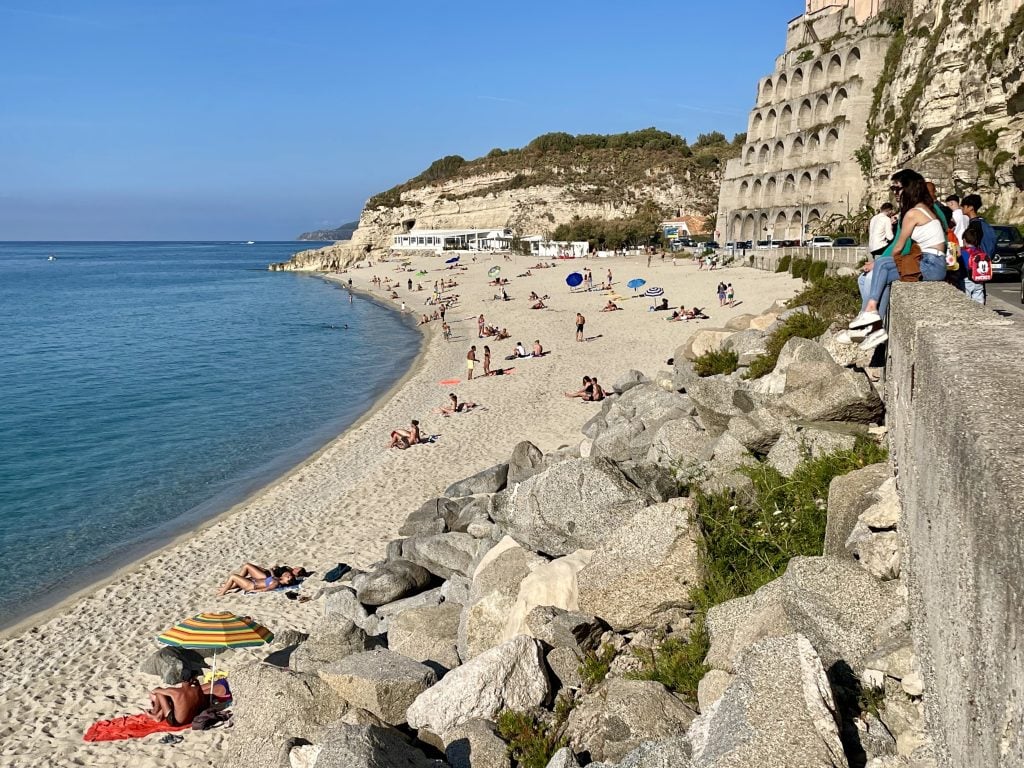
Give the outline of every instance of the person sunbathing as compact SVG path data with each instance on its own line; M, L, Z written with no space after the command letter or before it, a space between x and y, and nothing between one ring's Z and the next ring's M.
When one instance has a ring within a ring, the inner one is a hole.
M388 448L397 448L403 450L411 446L421 442L421 436L419 430L419 422L413 419L409 430L395 430L391 432L391 440Z
M600 386L596 377L592 377L591 380L592 387L589 395L584 395L582 399L588 402L598 402L604 399L605 395L604 391Z
M507 330L507 328L502 328L500 332L494 337L498 340L502 340L510 338L510 334Z
M543 300L537 300L531 307L531 309L542 309L547 308Z
M614 301L609 300L606 304L600 311L603 312L607 312L620 310L622 308L613 302Z
M266 567L257 565L250 562L247 562L231 573L244 577L253 578L260 578L260 573L271 575L279 579L286 573L290 573L294 580L300 580L309 576L310 572L302 566L276 565L271 567Z
M565 396L571 398L586 398L591 395L593 388L593 383L591 377L587 376L584 376L582 382L582 389L575 392L564 392Z
M223 596L229 592L242 591L255 592L272 591L282 586L286 586L295 582L295 575L290 571L285 571L278 577L248 562L242 569L242 574L236 573L231 573L225 582L216 593L217 596Z
M535 291L531 291L529 298L530 301L539 301L540 297Z
M459 403L456 393L450 393L448 403L434 410L444 416L449 416L458 413L464 413L476 407L476 403L466 402Z
M212 683L200 684L198 680L194 679L174 686L158 687L149 692L150 708L145 712L157 722L165 721L172 726L181 726L189 724L204 710L210 706L211 691L213 698L222 701L231 698L230 690L225 679L218 680Z
M539 340L535 340L532 353L534 357L541 357L545 354L542 346Z

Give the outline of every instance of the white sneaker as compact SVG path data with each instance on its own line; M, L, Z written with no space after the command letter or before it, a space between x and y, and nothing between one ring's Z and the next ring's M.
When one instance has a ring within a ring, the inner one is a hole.
M887 331L883 328L870 333L859 346L860 350L865 351L869 350L887 341L888 337Z
M835 340L839 344L849 345L862 342L869 334L868 329L857 329L855 330L844 330L836 335Z
M876 312L861 312L849 325L849 329L855 329L870 326L881 321L880 315Z

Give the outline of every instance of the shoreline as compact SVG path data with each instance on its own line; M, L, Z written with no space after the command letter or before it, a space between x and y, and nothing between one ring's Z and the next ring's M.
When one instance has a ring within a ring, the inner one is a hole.
M322 614L321 600L289 601L281 594L212 596L225 574L242 562L301 564L320 573L340 561L362 569L378 559L409 513L455 481L506 459L517 442L528 439L545 453L580 440L579 428L600 406L562 397L585 374L599 374L606 385L631 367L653 375L694 331L719 326L735 315L758 312L796 292L793 278L741 267L709 274L668 260L647 268L628 259L593 259L525 273L534 261L483 257L471 264L467 255L466 270L448 271L437 257L412 257L413 269L428 269L423 292L409 292L394 263L320 277L347 289L347 277L358 295L397 311L397 305L369 282L374 275L403 281L397 291L414 323L434 279L457 279L460 303L447 312L454 339L444 342L435 322L421 327L421 349L407 371L353 425L297 466L206 523L110 575L101 586L92 585L30 621L31 627L0 635L0 677L6 682L0 700L0 765L186 766L216 763L232 752L232 729L188 733L184 742L169 747L151 739L85 744L80 737L90 722L139 710L157 680L138 671L138 664L158 648L154 636L173 623L203 610L227 610L252 617L277 633L311 631ZM600 314L606 295L567 291L564 273L586 266L602 277L606 268L614 270L619 287L636 274L664 288L671 301L707 306L719 279L735 281L742 301L736 308L709 308L713 321L667 324L661 314L647 312L648 300L634 299L625 288L619 301L624 311ZM513 375L440 383L464 375L468 345L491 344L494 366L514 367ZM420 419L425 434L436 435L436 442L406 450L387 450L387 433L412 418ZM494 301L485 272L499 264L510 279L511 302ZM503 361L517 340L529 343L539 338L549 352L544 358ZM445 419L433 412L450 391L480 407ZM473 336L480 313L512 334L505 342L495 342ZM274 647L236 650L224 655L223 668L266 657ZM588 314L589 343L574 342L574 312ZM531 289L550 298L547 310L532 311L527 296ZM387 365L387 349L353 364ZM322 583L317 574L303 589L313 595Z
M0 641L33 629L67 609L77 601L105 587L141 565L149 559L185 542L240 510L316 460L335 443L360 426L386 404L424 364L432 333L426 326L414 326L419 333L419 348L408 371L376 398L367 410L341 430L320 441L317 448L296 463L288 461L283 471L272 469L277 460L268 462L264 471L257 470L250 483L241 482L238 490L228 489L186 511L174 521L158 528L129 547L129 551L120 556L112 555L83 569L84 573L80 581L60 584L41 594L53 598L43 600L48 604L29 614L17 617L9 624L0 617ZM401 312L369 293L356 290L356 294L389 311ZM339 290L348 289L348 285L330 275L318 274L308 276L334 284ZM215 503L222 495L234 499L227 507ZM207 513L202 511L209 504L220 510ZM247 485L255 486L241 491Z

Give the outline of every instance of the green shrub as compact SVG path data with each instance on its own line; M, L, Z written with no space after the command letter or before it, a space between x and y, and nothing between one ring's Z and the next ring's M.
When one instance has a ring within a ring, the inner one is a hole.
M812 262L807 269L806 279L813 284L814 283L824 278L828 266L826 262Z
M731 492L705 493L698 490L694 497L697 504L696 521L702 532L700 556L704 571L704 582L691 594L695 607L691 633L687 640L671 638L653 651L636 652L644 667L630 677L655 680L692 701L696 701L697 685L709 668L703 663L710 646L705 620L709 609L726 601L751 594L783 573L792 557L822 554L827 518L826 505L830 483L837 476L886 460L887 450L865 437L858 437L853 448L814 459L806 458L788 479L767 463L741 469L753 481L754 493L752 500L740 501Z
M555 752L566 744L566 740L562 734L561 724L557 723L549 724L542 722L535 715L509 710L505 710L497 716L497 734L507 743L509 755L522 768L545 768Z
M856 276L823 276L808 285L787 304L791 307L806 306L830 325L836 321L851 318L858 313L861 305L861 299Z
M616 650L613 646L606 644L598 651L586 651L578 671L583 682L584 690L590 690L603 682L609 672L611 664L617 654Z
M781 273L786 272L789 270L791 262L791 256L787 254L782 257L779 262L776 269L776 273ZM751 257L753 260L753 255Z
M744 378L751 379L761 378L774 370L780 352L787 341L794 337L813 339L823 334L831 323L815 313L797 312L791 316L777 329L769 336L766 342L766 351L752 362Z
M693 367L698 376L705 377L721 374L730 374L737 370L739 359L736 352L729 350L710 350L694 360Z
M808 259L797 259L793 261L791 270L794 278L798 278L806 280L808 276L808 270L811 264L811 259L807 258Z

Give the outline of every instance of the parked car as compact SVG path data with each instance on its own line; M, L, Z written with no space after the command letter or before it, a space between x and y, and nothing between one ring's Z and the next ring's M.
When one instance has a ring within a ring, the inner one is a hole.
M721 247L717 241L708 241L703 243L703 247L707 249L717 250Z
M855 238L849 237L840 237L835 239L832 243L833 247L857 247L858 244Z
M833 242L832 238L825 236L814 236L810 243L811 247L832 247L834 243Z
M993 225L997 238L996 253L992 261L993 277L1008 275L1014 277L1021 277L1024 272L1024 239L1017 227L1008 225ZM1022 302L1024 302L1024 289L1022 289Z

